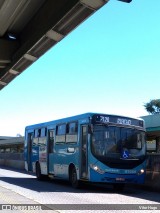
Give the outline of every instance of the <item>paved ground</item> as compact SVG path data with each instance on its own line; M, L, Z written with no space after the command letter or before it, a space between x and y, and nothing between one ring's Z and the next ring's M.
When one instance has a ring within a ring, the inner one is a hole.
M6 213L12 212L12 213L16 212L17 213L21 213L38 212L48 213L55 212L55 213L58 211L50 211L52 210L48 207L43 205L38 202L36 202L32 199L30 199L13 191L13 190L8 189L5 187L0 186L0 212L2 211L3 213L8 212Z
M3 206L3 208L13 208L12 212L31 212L27 204L30 204L33 208L33 204L37 210L31 211L34 212L58 212L51 210L41 210L48 204L53 206L50 207L56 206L60 213L61 212L74 213L77 207L76 213L89 213L93 212L96 213L98 212L103 213L111 212L121 213L130 212L132 211L127 211L127 208L131 208L133 212L137 212L137 205L138 207L138 213L143 212L156 212L153 208L157 206L157 204L160 209L160 195L158 192L150 191L134 187L127 186L122 193L115 192L112 187L96 186L85 186L81 189L77 190L73 189L67 182L46 180L47 181L37 181L34 175L25 173L24 171L17 171L9 170L6 168L0 168L0 204L6 204L10 206ZM21 209L20 211L16 210L15 207L9 205L19 204ZM70 210L66 211L67 207L75 210ZM3 212L9 212L9 211L3 209ZM86 211L82 210L83 208L88 210ZM67 204L66 207L62 205ZM112 210L108 211L110 207ZM56 205L60 205L57 207ZM92 209L96 209L95 211Z

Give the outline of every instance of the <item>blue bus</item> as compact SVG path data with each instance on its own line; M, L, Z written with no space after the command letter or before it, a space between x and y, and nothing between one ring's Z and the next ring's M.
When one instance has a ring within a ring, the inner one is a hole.
M146 167L146 152L145 131L144 122L142 119L138 119L121 116L96 113L86 113L80 115L28 126L25 129L25 170L34 172L36 175L38 180L42 180L46 175L52 178L69 180L71 184L74 188L78 188L82 182L113 184L114 188L118 190L123 190L125 183L133 183L142 184L144 183Z

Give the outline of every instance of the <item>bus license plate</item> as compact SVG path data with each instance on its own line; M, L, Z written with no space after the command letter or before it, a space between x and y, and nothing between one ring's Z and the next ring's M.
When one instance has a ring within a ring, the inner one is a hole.
M125 178L116 178L116 181L122 182L125 181Z

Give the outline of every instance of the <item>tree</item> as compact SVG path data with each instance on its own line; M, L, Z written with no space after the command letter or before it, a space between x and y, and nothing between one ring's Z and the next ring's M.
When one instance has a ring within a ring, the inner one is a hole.
M144 104L144 106L147 112L149 112L151 114L160 114L160 99L154 99L150 100L150 102Z

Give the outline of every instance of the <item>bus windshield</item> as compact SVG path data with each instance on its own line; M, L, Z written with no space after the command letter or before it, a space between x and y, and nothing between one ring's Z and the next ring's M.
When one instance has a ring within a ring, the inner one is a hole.
M99 125L95 125L94 128L92 138L91 146L92 154L99 160L107 163L108 160L115 159L128 160L130 159L139 160L145 157L145 132L134 128L130 128L113 126Z

